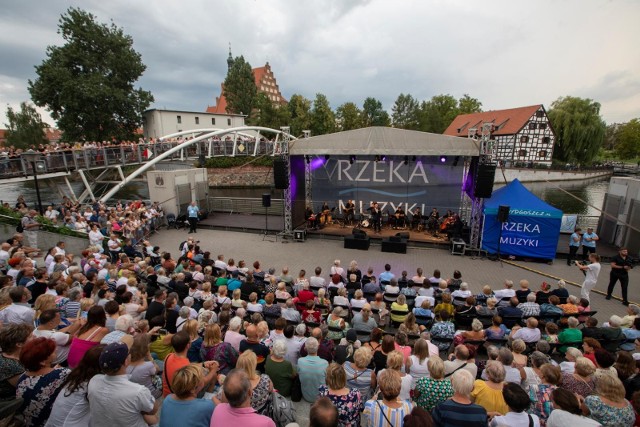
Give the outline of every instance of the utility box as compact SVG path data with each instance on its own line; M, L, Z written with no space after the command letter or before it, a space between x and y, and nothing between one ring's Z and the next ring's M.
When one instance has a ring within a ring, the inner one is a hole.
M294 239L295 241L304 242L306 239L306 230L304 229L297 229L293 231L294 235Z
M161 205L165 214L173 214L177 216L182 214L186 214L186 208L193 201L197 201L199 208L203 211L208 211L208 204L207 200L209 188L207 170L206 168L191 168L193 169L171 170L160 170L147 172L147 182L149 189L149 194L151 202L159 202Z
M454 255L464 255L465 253L466 248L466 244L464 240L459 238L456 238L451 240L451 254Z

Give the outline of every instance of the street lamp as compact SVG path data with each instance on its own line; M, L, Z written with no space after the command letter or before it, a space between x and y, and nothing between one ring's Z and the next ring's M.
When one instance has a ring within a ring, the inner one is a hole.
M32 168L35 186L38 204L38 207L40 215L44 215L41 199L38 181L38 172L45 172L45 167L44 163L41 159L41 155L40 153L30 149L25 152L21 155L24 160L31 165Z

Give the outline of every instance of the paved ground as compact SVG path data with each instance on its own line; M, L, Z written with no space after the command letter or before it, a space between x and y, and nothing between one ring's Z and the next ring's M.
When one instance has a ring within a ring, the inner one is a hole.
M194 236L201 241L202 249L212 252L212 257L220 253L237 261L244 259L248 265L259 259L263 268L275 267L278 273L283 266L288 266L291 274L295 276L300 269L305 269L309 278L316 266L321 266L326 273L335 259L340 259L345 269L351 260L356 260L363 271L372 265L377 276L382 271L385 263L390 263L396 276L406 269L412 277L417 267L422 267L428 278L434 269L440 269L444 277L449 278L456 269L461 271L464 279L475 293L480 292L482 285L488 284L495 289L502 286L503 280L508 278L515 282L527 278L535 291L544 280L554 284L560 277L568 282L581 283L584 277L577 267L568 267L565 260L559 260L551 265L521 262L515 263L493 261L465 256L455 256L443 249L409 248L407 254L381 253L379 245L372 245L369 251L344 249L342 240L313 239L302 242L283 242L272 235L263 241L263 235L237 232L210 230L200 230ZM188 237L186 230L163 230L151 237L152 244L160 246L162 250L171 252L177 259L178 245ZM606 301L603 295L591 293L592 309L599 311L597 317L602 322L613 314L624 315L625 307L617 300ZM640 274L640 267L630 272L629 296L631 301L640 301L640 288L637 284ZM308 421L309 404L304 402L295 404L299 422L304 426ZM609 264L604 264L596 290L606 291L610 269ZM579 295L580 287L567 284L570 294ZM618 285L616 295L620 292Z

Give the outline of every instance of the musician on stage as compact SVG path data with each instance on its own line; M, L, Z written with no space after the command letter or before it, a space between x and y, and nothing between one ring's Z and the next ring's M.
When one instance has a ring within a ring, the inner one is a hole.
M419 231L420 231L420 226L422 222L422 217L420 208L416 208L413 213L412 216L411 225L411 229L415 229Z
M373 224L374 232L379 234L381 231L381 226L382 214L377 202L373 202L372 206L369 208L371 213L371 219Z
M325 201L322 206L320 210L319 217L320 225L323 225L331 223L332 218L331 217L331 211L327 202Z
M406 223L406 215L404 209L400 206L399 205L395 212L395 224L394 229L403 228L405 227Z
M440 216L438 211L437 208L433 208L427 219L427 226L428 230L432 232L434 236L437 234L438 226L438 224Z
M354 220L354 216L355 206L353 200L347 200L349 201L345 204L344 211L343 209L344 213L345 224L347 224L351 225Z
M305 219L310 227L315 229L319 228L318 227L319 220L318 215L314 214L312 208L308 206L305 211Z

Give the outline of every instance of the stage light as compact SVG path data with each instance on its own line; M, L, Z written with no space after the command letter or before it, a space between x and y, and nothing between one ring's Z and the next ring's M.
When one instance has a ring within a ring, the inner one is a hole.
M351 155L350 158L350 164L353 164L355 162L356 158L356 156L355 155Z
M416 156L415 155L411 157L413 158L411 159L413 163L414 162L416 161Z
M382 160L383 162L387 160L386 154L385 156L384 154L381 158L381 162Z
M306 155L305 158L307 164L310 164L311 160L310 161L310 156Z
M324 157L326 162L327 161L328 161L330 157L329 153L328 155L327 153Z
M404 158L404 164L407 165L408 165L409 159L408 155L407 157L406 155Z
M440 162L443 163L445 163L447 161L447 157L445 156L441 156L440 158Z

